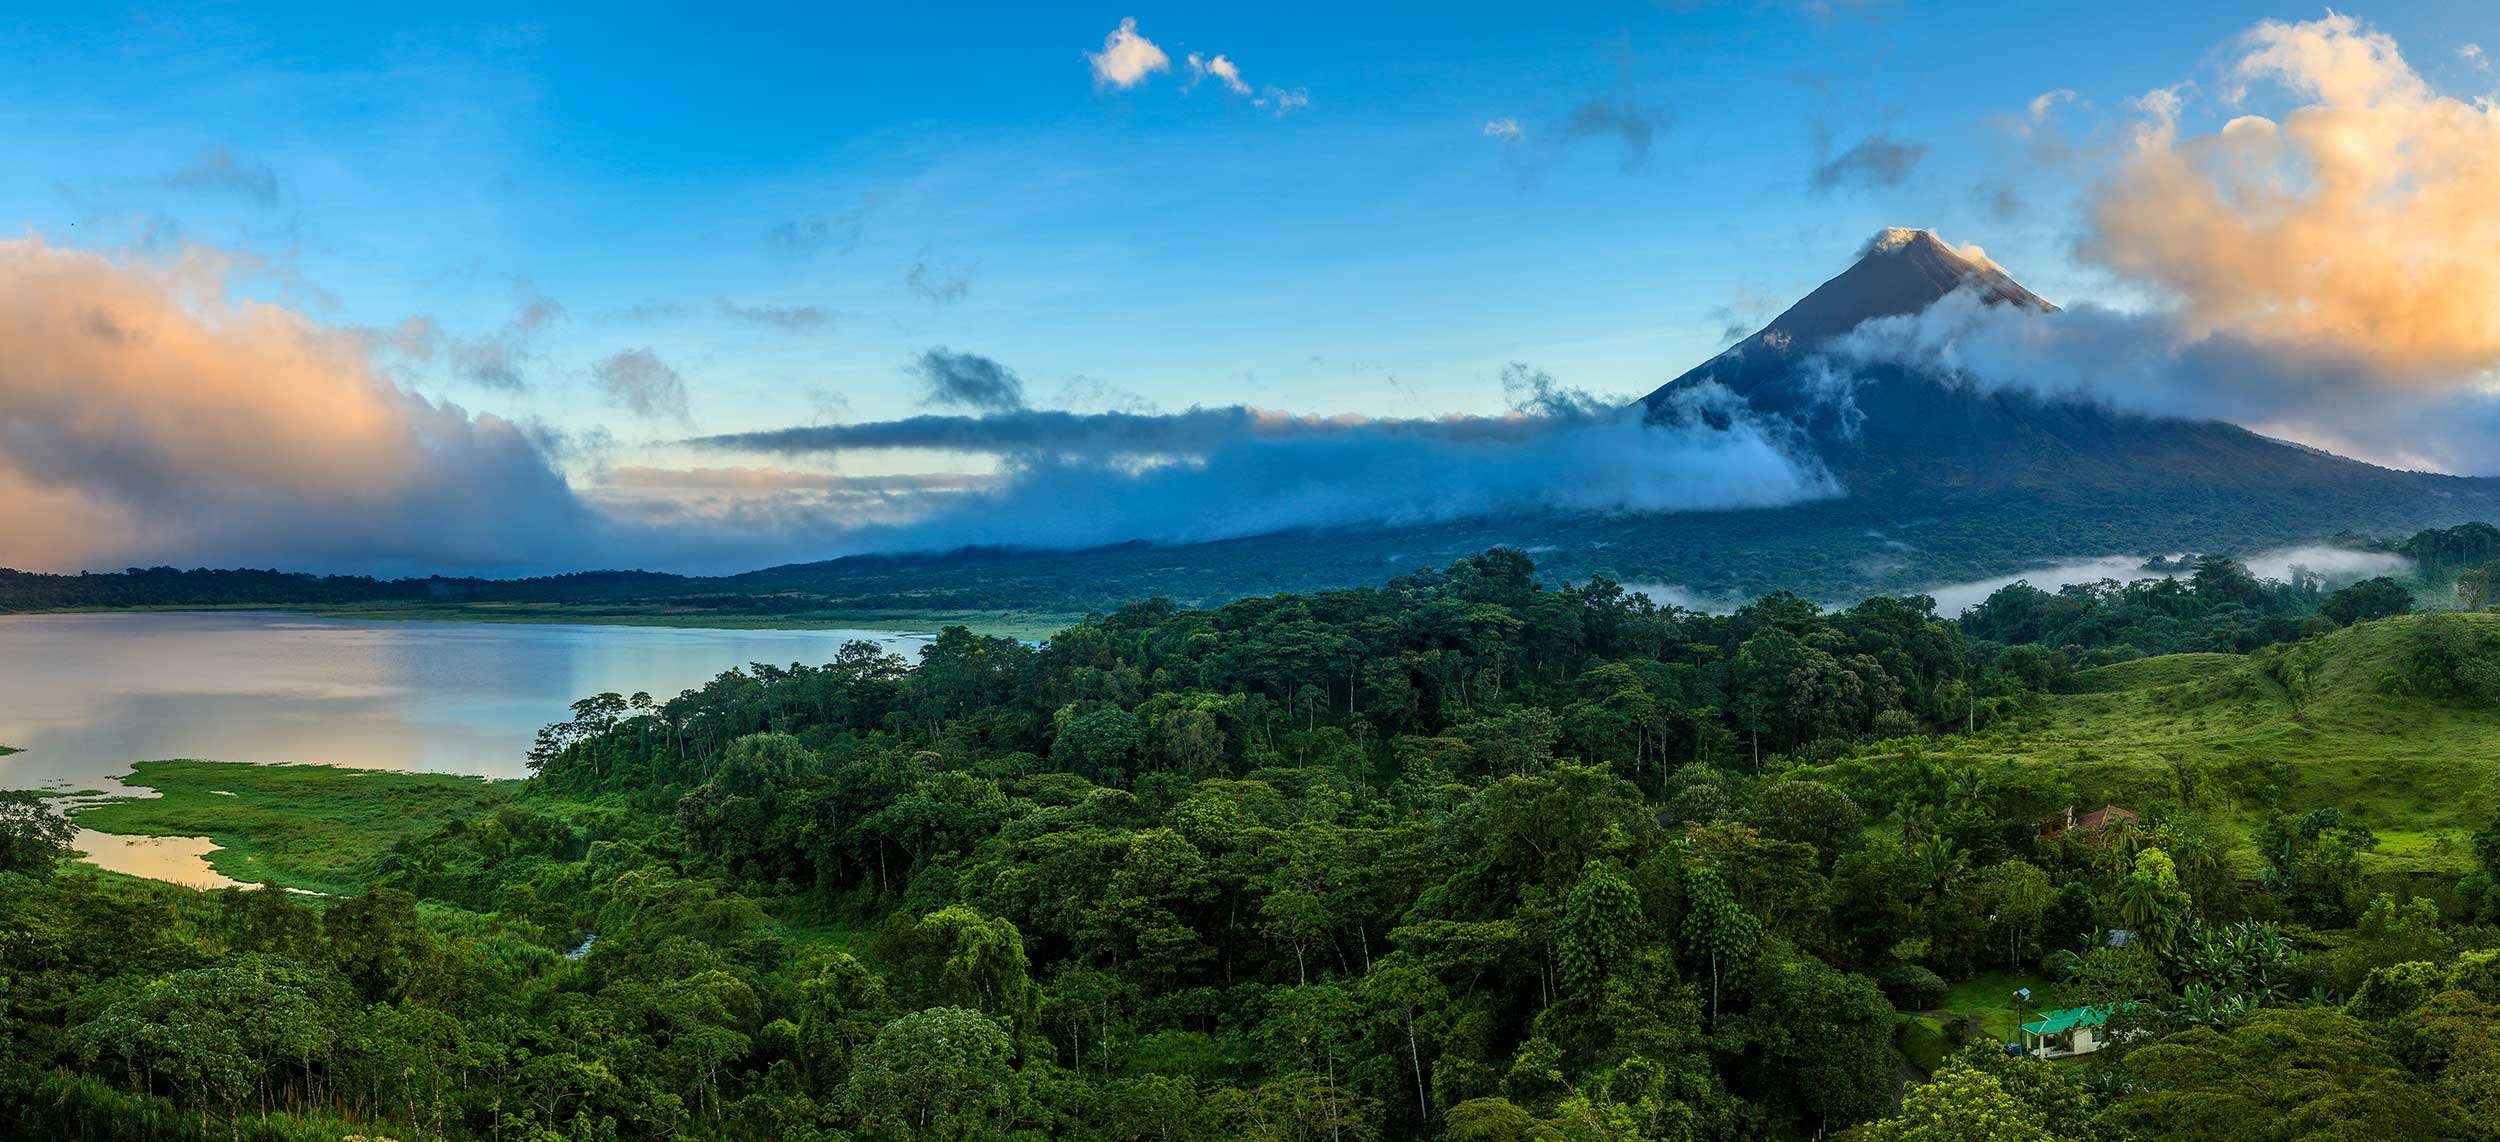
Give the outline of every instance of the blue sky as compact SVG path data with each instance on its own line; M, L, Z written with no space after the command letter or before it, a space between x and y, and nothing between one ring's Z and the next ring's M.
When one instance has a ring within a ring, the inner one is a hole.
M237 286L331 325L384 328L416 317L510 369L482 384L448 354L389 366L416 392L573 433L608 430L615 463L692 464L671 438L919 412L912 360L935 345L985 355L1018 371L1035 406L1247 404L1308 414L1497 412L1502 367L1516 360L1598 393L1647 392L1841 268L1869 232L1906 223L1979 244L2045 296L2126 298L2126 290L2073 259L2081 194L2142 93L2186 81L2209 86L2239 36L2261 19L2314 20L2323 8L2243 3L1774 3L1095 5L426 5L378 15L358 5L96 5L34 2L0 26L0 220L58 246L170 256L187 242L259 259ZM2455 47L2500 37L2500 10L2470 0L2360 9L2441 89L2469 96L2493 88L2490 70ZM623 350L645 350L684 381L686 417L636 415L600 388L596 366ZM1170 62L1127 89L1102 82L1089 59L1126 17ZM1191 75L1191 53L1233 62L1251 95ZM1814 174L1869 143L1895 159ZM1308 100L1280 113L1270 88Z

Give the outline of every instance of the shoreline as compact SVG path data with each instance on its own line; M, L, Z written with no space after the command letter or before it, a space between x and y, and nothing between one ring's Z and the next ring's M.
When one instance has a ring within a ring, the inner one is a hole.
M1082 621L1084 616L1041 612L807 612L791 615L753 616L623 605L613 608L581 604L377 604L372 606L286 603L68 607L0 612L0 618L97 614L274 613L377 622L493 622L526 625L605 626L727 630L858 630L931 636L944 627L962 625L979 634L1041 639Z
M524 781L428 771L365 769L319 764L164 759L134 762L119 783L148 793L111 796L71 808L66 816L85 834L113 837L120 858L97 862L91 850L81 863L189 887L228 881L245 886L273 882L292 889L333 894L353 889L364 866L398 840L423 834L445 822L489 810L517 793Z

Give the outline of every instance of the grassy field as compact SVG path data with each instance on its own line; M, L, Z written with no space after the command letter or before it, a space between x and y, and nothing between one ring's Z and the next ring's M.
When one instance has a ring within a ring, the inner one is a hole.
M1929 1016L1903 1013L1896 1017L1894 1047L1901 1058L1916 1068L1922 1081L1933 1074L1950 1055L1962 1045L1943 1021Z
M2016 1041L2020 1019L2038 1019L2048 1001L2050 987L2045 980L2028 973L1988 971L1951 986L1938 1013L1946 1018L1957 1015L1970 1017L1981 1031L2001 1042ZM2016 1014L2014 992L2028 987L2032 995L2031 1003Z
M2059 695L1976 736L1941 739L1929 747L1930 756L1999 759L2058 767L2077 784L2079 809L2111 801L2139 809L2161 800L2182 800L2247 834L2262 824L2268 809L2342 808L2379 833L2382 843L2367 859L2375 872L2462 871L2471 860L2468 837L2500 808L2500 709L2408 696L2393 688L2419 617L2366 623L2288 648L2247 656L2190 654L2147 659L2089 671L2077 692ZM2500 614L2460 615L2457 620L2500 630ZM2258 855L2244 844L2234 858L2253 873Z
M245 883L268 882L325 892L353 891L364 866L400 839L426 834L451 819L483 812L510 795L518 782L491 782L456 775L347 769L333 767L168 760L137 763L124 783L157 790L161 797L112 800L77 812L77 824L106 833L141 836L208 836L221 847L207 859L218 872Z

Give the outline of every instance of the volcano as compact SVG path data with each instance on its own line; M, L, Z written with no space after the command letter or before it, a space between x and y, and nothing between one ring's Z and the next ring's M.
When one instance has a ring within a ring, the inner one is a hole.
M1896 366L1855 367L1838 395L1816 359L1826 344L1872 320L1915 314L1963 289L1987 303L2045 316L2058 309L1973 249L1956 249L1926 230L1892 228L1873 237L1850 266L1741 341L1633 405L1654 421L1728 415L1727 403L1681 401L1678 394L1718 384L1829 470L1842 491L1834 498L1756 510L1650 513L1565 513L1291 532L1185 545L1135 543L1083 551L986 551L859 557L762 571L724 581L735 591L787 592L857 609L992 606L1069 609L1158 594L1205 605L1234 597L1362 584L1505 544L1524 548L1558 580L1604 574L1624 583L1668 584L1699 599L1730 600L1784 589L1831 601L1977 579L2082 556L2272 549L2355 533L2391 536L2473 520L2500 520L2500 481L2391 470L2215 421L2152 417L2005 389L1986 391Z
M2047 315L2057 309L1975 250L1955 249L1928 230L1893 228L1870 239L1854 264L1725 352L1693 368L1643 399L1652 416L1669 416L1678 391L1713 382L1730 389L1756 412L1796 425L1812 440L1816 452L1857 498L1915 497L1928 501L1974 494L2026 493L2083 506L2152 496L2193 508L2199 517L2268 508L2284 495L2324 496L2359 520L2377 517L2390 504L2488 496L2490 482L2395 471L2265 436L2225 422L2138 416L2087 402L2051 400L2019 390L1976 392L1949 379L1893 366L1856 367L1846 392L1834 396L1830 375L1811 366L1828 342L1872 320L1916 314L1958 290L1970 290L1986 303Z
M1665 595L1722 603L1782 590L1833 602L1981 579L2080 557L2261 550L2330 540L2347 533L2397 538L2421 528L2500 518L2500 481L2390 470L2214 421L2151 417L2004 389L1987 391L1894 365L1854 369L1840 394L1816 359L1825 345L1872 320L1917 314L1957 291L2045 319L2057 309L1975 250L1956 249L1925 230L1889 229L1868 242L1851 265L1751 335L1630 406L1654 420L1735 415L1715 384L1833 475L1839 494L1786 507L1684 512L1565 512L1297 530L1185 545L1135 542L1081 550L1002 548L850 556L650 589L629 583L616 590L672 605L814 615L1015 613L1068 614L1158 596L1197 606L1248 596L1367 585L1503 545L1526 549L1550 579L1672 586Z

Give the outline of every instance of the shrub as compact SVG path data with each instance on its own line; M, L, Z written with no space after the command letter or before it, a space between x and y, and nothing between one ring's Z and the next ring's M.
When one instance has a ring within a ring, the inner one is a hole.
M1885 970L1878 978L1880 988L1896 1007L1905 1010L1932 1010L1942 1003L1949 988L1938 974L1924 966L1915 964L1903 964Z

